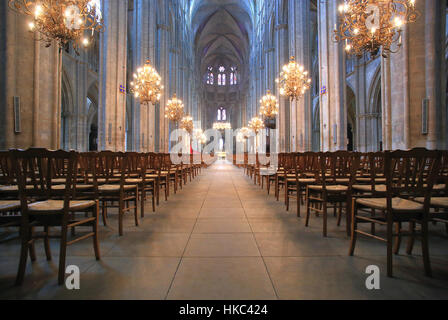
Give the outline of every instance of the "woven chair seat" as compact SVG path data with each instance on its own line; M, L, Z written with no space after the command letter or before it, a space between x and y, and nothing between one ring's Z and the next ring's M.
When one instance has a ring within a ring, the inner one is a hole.
M422 204L417 202L405 199L399 198L392 198L392 208L394 211L409 212L421 212L424 208ZM387 210L387 198L360 198L356 200L357 203L362 205L368 207L381 210Z
M28 210L33 213L46 212L53 212L62 211L64 208L64 200L48 200L45 201L33 203L28 206ZM84 210L96 205L95 201L86 200L84 201L70 201L69 210L73 212L78 211Z
M88 190L93 188L95 186L91 185L76 185L76 190ZM53 190L57 190L55 191L61 190L65 190L66 188L66 186L62 184L63 185L55 185L51 187L52 189Z
M96 179L96 180L98 184L113 183L120 183L121 178L108 178L110 179L102 178L101 178ZM89 179L88 183L93 183L94 181L94 179Z
M359 182L367 183L371 182L372 179L369 177L360 177L356 179ZM386 181L386 179L384 178L375 178L375 182L380 183L385 183Z
M352 187L354 190L366 192L371 192L372 190L372 186L370 185L353 185ZM375 185L375 191L378 192L383 192L383 193L387 191L387 189L386 185Z
M326 188L327 191L334 192L344 192L348 191L348 186L340 185L327 185ZM309 189L317 191L321 191L323 190L323 186L319 185L311 185L310 184Z
M302 179L298 179L299 184L300 183L307 184L315 183L316 181L316 179L308 178L300 178ZM288 179L289 184L290 182L294 182L295 184L296 180L297 179Z
M431 203L430 201L431 206L443 208L448 208L448 197L434 197L432 198L431 199ZM417 198L413 200L417 202L423 204L425 199L423 198Z
M108 185L102 185L98 187L98 190L101 192L116 192L120 191L120 185L112 185L106 184ZM131 190L136 188L136 186L134 185L124 185L124 190Z
M18 192L19 190L17 185L12 185L14 186L0 186L0 192ZM34 186L32 185L28 185L27 184L26 189L30 190L34 189Z
M64 178L55 178L57 179L52 179L52 183L55 184L64 184L66 183L66 179Z
M130 184L138 184L143 182L143 179L135 178L137 179L127 179L126 178L125 183Z
M11 200L9 201L0 201L0 212L6 212L15 210L19 209L21 205L20 201L15 200Z

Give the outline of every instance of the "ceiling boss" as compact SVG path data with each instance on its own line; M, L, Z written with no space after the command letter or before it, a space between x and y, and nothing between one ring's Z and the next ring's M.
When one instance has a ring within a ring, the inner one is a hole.
M398 49L401 45L402 26L408 23L416 22L420 14L415 7L415 0L345 0L345 3L339 6L339 11L342 22L335 31L335 41L345 41L346 51L359 57L366 53L376 56L382 47L384 57L387 58L389 54L399 51L392 48L393 44L397 44Z
M103 22L99 0L9 0L9 7L16 12L29 16L32 18L29 24L30 31L36 32L39 36L38 40L46 42L46 46L50 47L54 39L58 44L61 48L71 43L78 55L79 45L88 46L96 32L101 32L103 28Z

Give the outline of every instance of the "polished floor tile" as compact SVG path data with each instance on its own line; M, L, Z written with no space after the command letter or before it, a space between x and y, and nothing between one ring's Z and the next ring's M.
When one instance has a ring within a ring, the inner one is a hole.
M193 234L190 239L185 254L186 257L256 257L260 256L260 253L252 233L230 234L209 234Z
M171 289L168 295L168 299L183 300L208 300L212 299L233 300L242 300L246 299L263 300L269 300L276 299L276 295L262 259L256 258L240 257L242 258L183 258L183 259L175 278Z

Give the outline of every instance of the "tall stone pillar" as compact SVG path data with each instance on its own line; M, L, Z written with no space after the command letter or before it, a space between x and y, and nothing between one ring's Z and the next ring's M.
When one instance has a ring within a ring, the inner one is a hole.
M158 144L155 151L162 152L168 152L169 136L169 121L165 117L165 107L167 102L170 98L170 79L169 58L170 54L169 41L170 28L169 19L169 14L168 10L169 2L164 0L158 0L157 5L157 64L160 76L161 76L165 89L160 102L160 106L157 112L157 122Z
M311 59L311 41L310 37L311 33L310 1L306 0L289 0L289 7L290 21L289 25L290 51L290 55L295 57L298 64L303 66L311 75L312 66ZM292 149L301 152L312 150L312 113L311 94L309 89L303 97L293 102L291 107L293 116L292 121L296 123L292 125L293 131L292 133L295 141L296 142Z
M8 1L0 1L0 57L1 66L0 71L0 150L15 148L25 149L31 147L42 147L54 149L58 149L60 144L59 138L60 118L60 94L61 58L58 47L54 42L50 48L45 48L44 43L34 40L34 34L28 31L28 20L25 15L17 14L8 7ZM20 108L14 108L14 97L20 98Z
M134 2L134 12L133 35L135 39L132 43L133 61L134 69L144 65L148 59L155 68L155 53L156 31L157 22L156 21L156 0L138 0ZM159 107L151 104L140 105L136 99L135 103L134 120L136 132L135 136L139 146L138 150L145 152L151 152L155 150L155 108Z
M334 31L339 22L338 15L338 6L343 1L323 0L318 2L319 53L320 67L320 88L326 88L326 93L321 95L320 101L321 113L321 150L328 151L345 150L347 147L347 108L345 105L346 97L345 62L345 54L343 44L334 41Z
M100 92L99 115L99 150L125 151L126 145L125 136L126 126L126 95L120 92L120 85L126 86L127 36L127 22L128 0L120 1L103 1L102 5L104 16L105 30L101 37L100 59L101 63L100 72Z
M402 46L397 53L391 54L390 58L383 61L383 89L384 93L383 110L385 114L385 132L386 149L408 149L416 147L426 147L430 149L445 149L447 145L446 123L447 119L445 90L446 86L445 61L445 23L446 1L416 1L416 5L421 14L417 22L405 25L402 40Z
M277 12L275 31L275 41L277 52L275 64L276 66L276 73L275 78L278 77L284 65L288 62L289 54L288 17L286 13L289 12L284 8L288 6L288 0L276 0L276 14ZM277 125L278 133L277 137L279 140L279 152L284 152L289 151L290 141L290 131L289 127L290 123L289 110L289 101L283 97L280 96L278 88L275 89L277 98L279 102L279 115L277 118Z

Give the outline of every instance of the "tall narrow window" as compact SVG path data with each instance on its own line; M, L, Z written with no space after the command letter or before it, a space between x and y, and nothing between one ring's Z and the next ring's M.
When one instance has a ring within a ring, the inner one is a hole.
M230 82L230 85L235 85L237 84L237 80L236 69L235 67L232 67L231 70L229 82Z
M208 70L207 76L207 80L206 83L210 85L214 85L214 80L213 67L209 67Z
M227 113L225 108L221 107L218 109L217 120L220 121L227 121Z
M218 70L219 71L218 80L218 85L221 86L225 86L226 84L226 76L225 71L226 71L225 67L221 66Z

